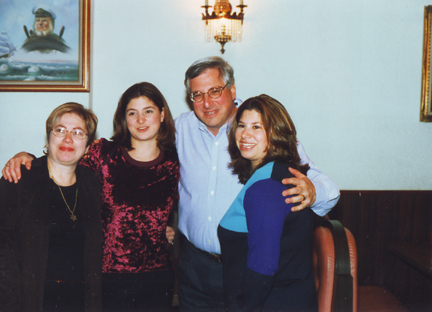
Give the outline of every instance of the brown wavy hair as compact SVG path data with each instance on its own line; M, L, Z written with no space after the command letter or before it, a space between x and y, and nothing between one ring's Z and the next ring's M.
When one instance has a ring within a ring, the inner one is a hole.
M290 116L282 104L268 95L263 94L248 99L240 105L230 127L229 136L229 143L228 150L232 160L229 164L229 168L231 168L233 173L238 175L240 183L245 184L255 171L270 162L289 163L292 168L297 169L305 175L309 168L308 164L303 165L297 150L297 140L295 127ZM256 110L261 116L268 143L267 148L267 153L258 166L253 169L250 160L243 158L236 144L235 135L240 118L245 110Z
M163 95L153 84L146 82L142 82L133 85L126 90L122 95L119 101L113 120L113 135L111 138L114 142L125 147L129 151L133 149L131 142L131 135L127 127L126 114L126 109L129 102L133 99L141 97L145 97L152 101L158 108L161 113L163 109L165 115L160 127L157 138L157 146L164 151L173 150L175 147L175 128L174 121L167 103Z

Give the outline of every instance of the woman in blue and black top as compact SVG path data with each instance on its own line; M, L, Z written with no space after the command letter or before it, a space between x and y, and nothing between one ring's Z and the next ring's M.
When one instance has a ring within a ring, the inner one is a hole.
M229 135L229 151L232 158L230 166L241 182L245 185L221 221L218 231L224 268L224 288L225 304L228 311L317 311L317 302L312 265L311 249L313 226L313 213L310 208L292 213L292 204L286 204L281 192L288 187L281 183L282 179L294 177L288 168L294 168L306 175L309 165L302 165L296 148L297 142L295 127L288 113L282 104L267 95L262 95L246 100L239 108L232 122Z

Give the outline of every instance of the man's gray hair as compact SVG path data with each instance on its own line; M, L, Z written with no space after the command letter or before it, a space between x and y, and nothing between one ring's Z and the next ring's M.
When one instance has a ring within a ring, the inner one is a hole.
M221 76L228 89L235 84L234 71L232 67L221 57L214 56L210 57L203 58L194 62L188 69L185 74L185 78L184 83L188 93L191 93L190 86L190 80L199 76L205 71L209 69L218 69Z

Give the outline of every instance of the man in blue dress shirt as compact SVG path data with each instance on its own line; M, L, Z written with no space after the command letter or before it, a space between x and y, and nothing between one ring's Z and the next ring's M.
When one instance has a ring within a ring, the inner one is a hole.
M220 261L220 247L217 235L218 224L242 188L237 176L232 174L227 165L231 161L227 150L228 142L227 135L232 118L236 112L236 91L233 68L221 57L209 57L197 61L190 66L185 75L185 86L192 102L194 111L181 114L176 120L176 143L181 166L181 176L179 186L180 197L179 208L179 227L183 242L181 258L177 266L179 282L179 301L181 311L224 311L222 271L222 265ZM283 192L283 196L294 195L286 199L286 203L300 203L292 209L299 210L310 206L317 215L323 216L336 204L340 194L338 187L311 162L299 141L297 148L303 163L309 163L310 169L306 176L295 170L290 169L296 178L287 179L285 184L291 184L296 186Z

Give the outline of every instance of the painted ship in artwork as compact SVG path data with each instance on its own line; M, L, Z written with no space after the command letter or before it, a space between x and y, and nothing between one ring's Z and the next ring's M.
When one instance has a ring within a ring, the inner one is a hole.
M10 39L5 31L4 33L4 31L0 33L0 58L8 58L12 56L16 50L16 48L10 40Z
M27 84L27 82L38 82L35 84L53 83L57 84L74 82L78 82L81 76L80 65L83 50L80 46L79 26L78 5L82 1L67 1L47 0L48 4L43 4L44 7L36 6L29 12L29 3L33 1L0 0L0 84ZM54 25L61 22L66 22L60 29L58 34L54 33ZM31 29L21 22L33 15L33 19L28 19L28 23L32 25ZM47 6L51 5L56 7L56 11L60 13L57 21L57 14ZM14 19L4 18L10 15L15 15L20 18ZM56 3L72 3L65 6ZM73 18L68 14L73 10Z
M0 32L0 81L78 81L79 73L78 65L76 62L64 61L56 61L46 62L42 60L37 61L37 59L30 61L17 60L15 59L21 52L14 45L5 31Z

